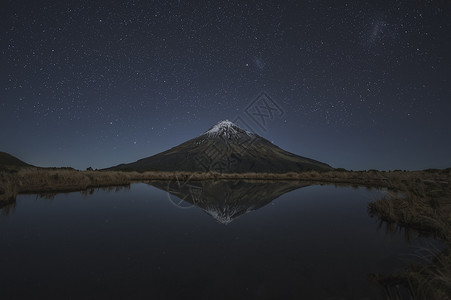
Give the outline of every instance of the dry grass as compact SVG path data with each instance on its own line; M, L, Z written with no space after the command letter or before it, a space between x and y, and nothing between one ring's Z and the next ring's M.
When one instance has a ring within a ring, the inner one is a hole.
M394 224L402 228L412 228L423 233L430 234L443 241L446 248L442 251L424 249L428 252L427 263L411 265L401 273L388 276L381 276L376 279L390 290L390 288L400 283L409 287L411 294L411 299L451 299L451 200L450 173L438 172L425 172L425 178L417 178L410 175L398 178L396 184L390 182L389 188L391 189L387 196L369 205L369 212L389 224Z
M117 185L129 184L130 180L131 174L115 172L100 172L88 171L84 172L62 169L49 170L45 169L28 168L26 169L21 169L16 172L8 172L0 171L0 200L7 200L15 197L19 193L32 193L49 192L72 191L83 190L91 187L95 187Z
M398 225L417 229L417 230L431 232L436 236L446 240L451 238L451 189L448 183L450 178L446 181L441 178L438 180L423 180L411 182L402 182L397 185L390 184L389 188L391 189L387 194L387 196L370 204L369 209L370 214L376 216L385 221L398 224Z
M70 191L81 190L93 187L129 184L136 181L155 180L171 180L177 178L181 180L198 180L243 179L266 180L291 180L315 182L322 183L345 184L358 186L379 187L387 187L398 191L405 190L421 192L418 188L418 182L435 186L449 182L450 173L417 171L413 172L404 172L400 171L394 172L362 171L353 172L347 171L333 171L323 172L311 171L307 172L271 173L222 173L210 172L206 173L198 172L143 172L97 171L78 171L71 169L52 169L25 168L13 170L0 170L0 200L7 200L11 197L15 197L19 193ZM433 193L444 193L440 186L429 192Z
M419 254L424 263L419 263L413 264L405 268L405 270L399 273L386 276L378 274L374 275L374 279L384 286L387 294L387 299L412 299L451 300L451 261L450 244L442 251L435 249L422 249L423 254ZM409 297L400 297L400 287L404 287L409 292Z

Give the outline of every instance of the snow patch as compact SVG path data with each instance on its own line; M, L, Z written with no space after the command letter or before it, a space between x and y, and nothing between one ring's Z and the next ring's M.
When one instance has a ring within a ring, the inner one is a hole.
M204 133L205 135L210 136L225 136L229 137L234 136L245 133L249 136L255 135L248 131L244 130L240 128L232 122L228 120L225 120L220 122L215 125L210 129Z

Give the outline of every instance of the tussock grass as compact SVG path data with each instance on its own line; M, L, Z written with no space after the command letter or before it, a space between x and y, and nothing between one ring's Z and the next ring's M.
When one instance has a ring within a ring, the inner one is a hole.
M420 231L427 231L442 239L446 240L451 239L451 190L449 184L444 185L440 182L419 181L413 186L408 183L403 183L395 187L391 187L392 190L387 193L386 197L369 204L369 210L370 214L378 217L382 220L407 227L414 228Z
M449 182L449 173L425 171L406 172L400 171L391 172L367 171L359 171L355 172L342 170L322 172L313 171L280 173L229 173L207 172L162 172L158 171L140 172L100 171L79 171L69 168L53 169L31 168L0 170L0 201L5 200L20 193L68 191L83 190L90 187L108 186L129 184L136 181L155 180L218 180L222 179L235 180L242 179L265 180L294 180L331 184L347 184L356 186L379 187L387 187L397 191L405 190L412 191L422 197L427 187L429 192L439 195L449 193L443 191L441 184ZM425 188L419 190L417 185L422 182ZM434 186L432 190L428 186Z
M387 299L400 299L405 300L409 299L414 300L416 299L447 300L451 299L451 256L449 244L443 251L427 248L421 249L423 253L418 255L420 259L425 263L420 263L412 264L403 271L397 274L385 275L375 274L373 278L384 286L387 295ZM404 297L400 296L400 287L404 287L408 292L408 296Z
M25 168L14 172L10 172L0 171L0 201L7 201L16 197L18 193L37 193L60 192L84 190L88 188L105 186L122 185L130 184L133 174L117 172L106 172L84 171L84 172L67 169L49 169Z
M415 264L408 267L402 272L387 276L376 276L377 281L384 285L387 291L392 291L394 286L402 284L410 289L411 299L451 299L451 188L449 184L451 177L449 172L426 170L419 176L409 172L395 175L395 181L388 181L390 190L385 197L369 204L369 213L386 222L388 226L395 224L401 228L412 228L420 232L430 234L444 243L445 249L441 251L436 250L424 249L428 255L424 255L426 263L422 264Z

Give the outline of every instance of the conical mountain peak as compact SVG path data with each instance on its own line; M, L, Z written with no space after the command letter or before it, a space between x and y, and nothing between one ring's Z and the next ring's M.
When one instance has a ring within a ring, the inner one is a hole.
M229 120L225 120L216 124L201 135L163 152L139 160L133 163L118 165L108 169L113 170L158 171L216 172L225 173L237 173L256 172L273 173L296 172L310 170L328 170L332 169L329 165L312 159L296 155L280 148L264 138L240 128Z
M224 137L231 138L235 136L245 135L250 136L251 136L255 135L248 131L242 129L229 120L224 120L222 121L221 121L216 124L202 135L206 135L210 137Z

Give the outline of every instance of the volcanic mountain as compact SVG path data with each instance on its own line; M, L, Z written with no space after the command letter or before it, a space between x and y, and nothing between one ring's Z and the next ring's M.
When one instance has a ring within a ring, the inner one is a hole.
M227 120L218 123L199 136L161 153L127 164L120 164L107 170L142 171L176 171L205 172L214 171L226 173L263 172L274 173L293 172L312 170L328 170L333 169L329 165L318 161L293 154L282 149L256 134L244 130Z

